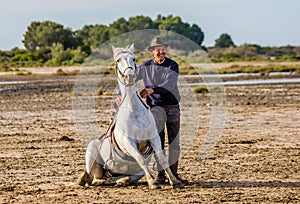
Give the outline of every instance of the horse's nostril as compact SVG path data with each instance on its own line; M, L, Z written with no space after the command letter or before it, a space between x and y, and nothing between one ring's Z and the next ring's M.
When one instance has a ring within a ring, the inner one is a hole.
M135 74L129 74L125 77L127 78L129 82L133 82L134 81L136 77Z
M128 86L134 85L135 83L136 77L134 69L131 67L127 67L122 74L122 71L121 73L123 84L126 84Z

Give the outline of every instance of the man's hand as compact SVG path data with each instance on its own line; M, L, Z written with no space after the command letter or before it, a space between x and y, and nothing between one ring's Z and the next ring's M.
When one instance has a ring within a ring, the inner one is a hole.
M141 97L144 98L145 98L149 95L155 92L154 91L152 88L143 88L140 92Z

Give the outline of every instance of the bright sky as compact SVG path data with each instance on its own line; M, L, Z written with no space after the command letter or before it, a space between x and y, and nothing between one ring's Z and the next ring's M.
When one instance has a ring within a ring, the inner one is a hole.
M148 1L142 0L131 0L127 1L113 0L53 0L49 1L43 0L10 0L1 2L0 23L1 27L0 32L0 50L9 50L15 47L23 48L22 40L27 28L32 21L39 21L50 20L70 28L74 31L81 28L85 25L98 24L108 25L122 17L126 19L140 15L148 16L154 21L158 14L165 16L170 15L181 17L182 20L190 24L197 24L205 34L204 45L209 46L214 45L216 39L223 33L228 33L236 45L240 45L244 43L252 43L264 46L269 46L300 45L300 0L185 0L181 1L177 0L152 0Z

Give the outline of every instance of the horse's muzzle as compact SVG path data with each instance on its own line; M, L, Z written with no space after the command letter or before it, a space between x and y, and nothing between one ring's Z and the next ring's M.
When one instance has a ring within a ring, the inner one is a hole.
M126 85L128 86L133 85L135 84L136 76L134 70L130 69L128 69L125 74L124 80Z

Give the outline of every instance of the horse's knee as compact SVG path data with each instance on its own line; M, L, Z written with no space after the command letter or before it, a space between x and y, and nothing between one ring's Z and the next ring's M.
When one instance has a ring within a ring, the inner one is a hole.
M98 150L100 142L99 140L93 140L91 141L90 141L88 145L86 150L86 154L90 154L91 155L96 154L94 153L99 151Z
M86 152L85 158L86 162L86 168L87 172L89 172L93 169L91 169L95 161L98 162L99 162L98 148L99 144L99 140L93 140L91 141L90 141L87 147Z

